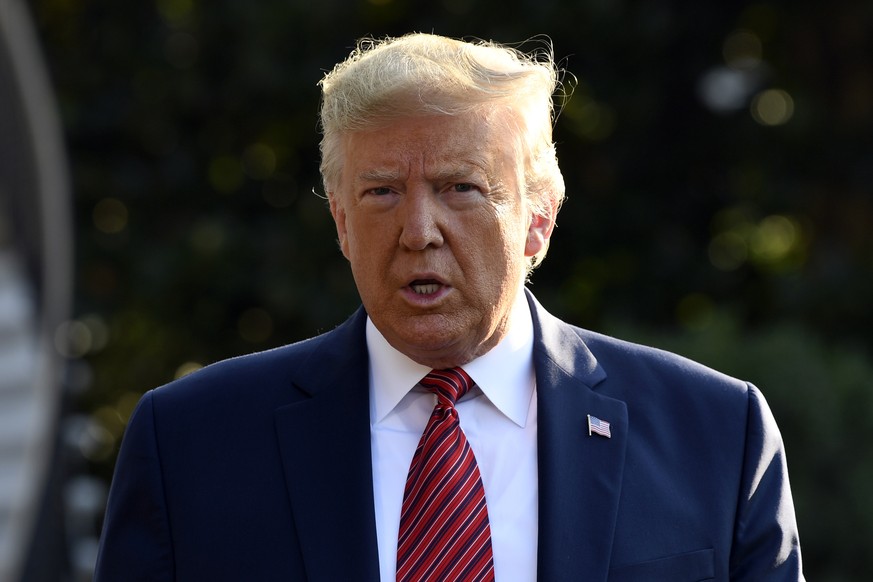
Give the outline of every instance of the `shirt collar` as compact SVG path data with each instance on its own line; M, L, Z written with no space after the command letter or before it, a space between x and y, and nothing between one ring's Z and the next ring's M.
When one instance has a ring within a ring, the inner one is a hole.
M510 323L507 335L493 348L485 354L463 366L489 400L506 416L521 427L525 426L535 383L532 354L534 336L532 319L524 290L520 288L510 315ZM368 317L366 328L366 338L370 363L371 422L375 424L382 421L418 383L431 369L415 362L391 346Z

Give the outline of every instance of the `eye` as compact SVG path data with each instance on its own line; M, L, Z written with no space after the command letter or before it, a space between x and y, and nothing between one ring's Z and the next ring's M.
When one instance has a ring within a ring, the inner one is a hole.
M453 191L461 193L471 192L479 189L474 184L468 183L458 183L453 185Z
M388 187L382 186L368 189L365 193L374 195L379 196L384 196L389 194L393 191Z

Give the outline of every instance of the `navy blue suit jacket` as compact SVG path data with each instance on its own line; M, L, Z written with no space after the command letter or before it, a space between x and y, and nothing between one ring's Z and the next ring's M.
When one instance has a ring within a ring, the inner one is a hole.
M293 345L221 362L144 395L131 419L119 455L108 504L97 569L96 581L374 581L379 579L371 466L365 313L361 310L332 332ZM538 396L539 513L538 579L542 581L800 581L799 547L781 437L765 402L757 388L671 354L609 338L565 324L550 315L528 294L536 326L534 356ZM611 423L611 438L588 434L586 417L590 414Z

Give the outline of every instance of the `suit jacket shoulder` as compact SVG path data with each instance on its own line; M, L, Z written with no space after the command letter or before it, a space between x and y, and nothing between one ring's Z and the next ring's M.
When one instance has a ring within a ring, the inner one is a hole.
M347 321L331 331L294 343L272 349L231 358L214 363L154 390L156 400L177 406L190 402L196 405L226 403L238 406L241 398L253 404L261 403L265 405L278 404L284 400L294 401L310 396L317 391L331 371L339 367L358 365L367 359L363 333L366 314L361 309Z
M377 570L370 454L366 348L364 338L365 315L361 309L349 321L324 335L288 346L222 361L145 394L131 418L118 459L104 524L96 580L338 580ZM344 560L337 560L333 547L343 547Z
M733 377L682 356L656 348L633 343L584 330L576 330L607 373L607 377L598 388L600 392L627 402L629 415L638 423L659 423L663 432L668 432L669 423L675 423L676 428L683 427L686 435L698 429L707 435L716 436L714 428L718 427L727 442L741 443L749 411L751 391L755 392L763 400L756 388L747 381ZM734 436L729 434L730 430L738 431Z
M551 580L573 579L568 573L586 570L592 580L802 580L798 541L781 437L762 394L752 385L675 354L581 329L552 317L530 296L536 334L535 355L539 415L540 465L540 574ZM585 430L588 415L609 423L611 434L607 437Z

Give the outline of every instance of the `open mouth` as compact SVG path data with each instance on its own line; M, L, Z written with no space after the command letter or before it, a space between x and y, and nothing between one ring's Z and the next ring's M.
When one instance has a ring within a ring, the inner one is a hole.
M428 280L414 280L409 284L409 288L415 293L419 295L428 295L436 293L444 285L437 280L426 279Z

